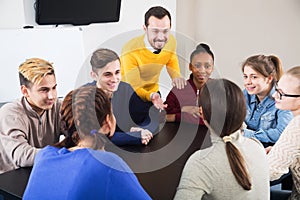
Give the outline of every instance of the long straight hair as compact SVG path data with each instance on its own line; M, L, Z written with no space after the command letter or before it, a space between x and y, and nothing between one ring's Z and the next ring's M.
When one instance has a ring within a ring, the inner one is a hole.
M228 80L224 79L212 79L207 82L203 89L201 93L201 98L199 98L199 104L202 108L203 114L205 119L209 124L216 134L220 134L220 137L228 136L236 131L241 127L245 117L246 113L246 109L244 96L240 88L234 83ZM230 165L232 171L238 183L246 190L251 190L251 184L245 161L242 155L238 149L230 142L226 142L226 152Z

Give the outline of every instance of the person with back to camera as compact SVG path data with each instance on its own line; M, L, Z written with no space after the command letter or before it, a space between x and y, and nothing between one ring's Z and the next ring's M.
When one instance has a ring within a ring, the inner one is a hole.
M247 114L245 120L246 127L244 130L244 136L255 138L262 142L265 147L272 145L277 141L281 133L292 118L292 113L287 110L280 110L275 107L275 102L271 95L275 91L274 87L275 83L279 80L282 75L282 67L280 59L273 55L268 56L262 55L255 55L250 57L242 64L242 68L244 79L244 84L245 88L243 92L246 100Z
M206 149L195 152L188 160L183 170L175 199L199 199L244 200L246 199L269 200L269 187L268 168L265 151L261 143L255 139L246 138L242 134L240 129L244 120L246 113L244 96L241 90L237 85L230 81L225 79L213 79L207 81L201 92L201 98L199 98L200 114L205 124L209 128L212 144L212 146Z
M160 6L153 6L145 14L145 20L143 28L144 28L145 34L134 38L127 42L122 49L121 60L121 66L122 80L130 84L149 108L154 105L158 109L163 110L168 106L164 104L159 92L159 78L162 68L165 66L174 86L181 89L187 84L180 74L180 70L176 53L176 38L170 33L171 25L171 16L168 10ZM157 115L160 113L154 113Z
M286 127L281 135L278 140L272 148L268 147L267 149L268 153L267 158L269 166L270 172L270 179L271 181L279 179L283 175L290 171L292 176L293 181L293 185L292 192L289 199L294 200L300 199L300 157L299 159L300 151L300 66L298 66L290 69L285 73L279 81L278 84L275 88L275 92L273 94L276 104L276 108L283 110L292 110L293 118ZM280 199L287 199L288 197L282 198Z
M144 103L129 84L121 81L120 62L118 55L112 50L104 48L100 48L93 52L90 62L92 67L91 76L95 80L92 82L85 85L95 85L99 88L103 89L110 97L112 102L113 111L117 121L115 134L112 136L111 141L117 145L140 144L147 145L152 138L154 133L158 130L159 120L149 115Z
M168 106L166 109L166 122L180 122L181 120L186 122L203 125L204 124L202 120L199 115L198 99L202 88L212 73L214 68L214 55L210 48L207 44L202 43L197 45L196 49L191 53L190 58L189 69L191 72L190 77L187 81L187 86L180 90L175 87L172 88L167 97L165 102Z
M1 173L21 167L33 166L34 158L39 149L49 144L53 144L59 141L59 137L61 133L60 128L60 116L59 112L61 104L57 97L57 84L54 69L51 63L39 58L31 58L22 63L18 68L21 90L23 97L13 102L5 104L0 110L0 173Z
M104 91L94 86L86 86L72 91L67 94L63 102L61 112L63 129L66 135L65 139L53 146L48 146L44 148L37 154L34 164L23 198L24 200L69 199L75 200L104 199L151 199L141 186L136 177L125 162L116 154L104 151L104 145L108 137L113 135L115 131L116 120L112 112L111 102Z

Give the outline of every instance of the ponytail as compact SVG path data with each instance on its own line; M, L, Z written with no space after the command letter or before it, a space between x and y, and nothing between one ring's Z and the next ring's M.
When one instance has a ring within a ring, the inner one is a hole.
M272 85L273 85L280 79L283 74L283 70L281 61L280 60L277 56L273 55L266 56L264 55L255 55L246 59L246 60L242 65L242 70L244 73L244 69L246 65L251 67L252 69L266 77L272 76L273 78Z
M274 77L275 81L278 81L281 77L283 75L283 71L282 64L279 58L273 55L269 55L271 56L268 56L271 62L273 63L274 67L275 74L274 74L275 76Z
M220 136L226 144L226 152L231 169L233 174L239 185L240 185L246 190L251 190L251 184L245 160L240 152L237 148L232 142L232 134L239 130L242 125L246 115L246 110L245 99L243 93L240 88L234 83L226 79L215 79L207 81L201 92L201 97L199 100L199 105L202 107L203 115L207 123L206 126L213 132L220 135ZM217 115L213 115L213 111L219 114Z
M251 184L250 179L245 162L245 161L239 150L231 143L231 139L229 142L227 138L231 136L226 136L222 138L225 141L226 145L226 152L231 169L235 177L235 178L239 184L240 185L246 190L251 190Z

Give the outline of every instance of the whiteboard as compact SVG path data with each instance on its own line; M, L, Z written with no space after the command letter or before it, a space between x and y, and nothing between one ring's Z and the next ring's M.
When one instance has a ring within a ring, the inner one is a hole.
M53 63L56 75L58 96L64 96L71 90L75 88L76 79L78 78L80 69L85 59L84 51L82 30L77 27L72 28L40 28L0 30L0 60L1 64L0 66L1 70L0 77L0 102L12 101L22 96L20 89L18 73L18 66L28 58L38 57Z

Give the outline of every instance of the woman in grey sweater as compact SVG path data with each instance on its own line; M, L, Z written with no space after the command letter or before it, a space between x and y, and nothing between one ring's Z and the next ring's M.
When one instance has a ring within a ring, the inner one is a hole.
M189 159L185 165L175 199L219 199L225 200L240 199L269 199L269 185L268 168L265 151L261 143L255 139L246 138L242 134L240 130L246 114L245 103L243 94L241 90L237 85L230 81L225 79L217 79L213 80L209 80L203 89L199 100L200 110L199 108L200 115L203 119L211 134L212 146L206 149L195 152Z

